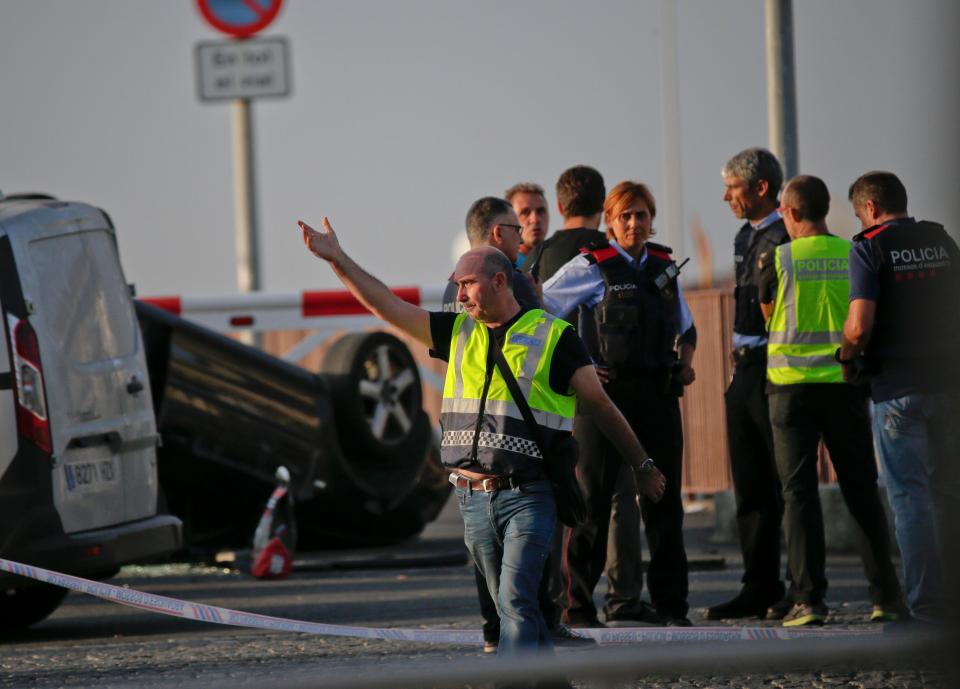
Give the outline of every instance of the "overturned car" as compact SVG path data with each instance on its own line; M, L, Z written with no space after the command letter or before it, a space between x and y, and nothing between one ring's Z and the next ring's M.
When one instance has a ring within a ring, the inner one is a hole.
M439 512L450 493L432 427L422 407L421 384L416 364L404 342L385 332L351 333L336 341L327 352L320 372L316 374L144 302L136 306L145 345L154 406L162 445L158 450L161 493L168 510L184 522L184 539L190 548L248 547L262 509L272 491L278 466L288 467L300 549L387 544L416 536Z

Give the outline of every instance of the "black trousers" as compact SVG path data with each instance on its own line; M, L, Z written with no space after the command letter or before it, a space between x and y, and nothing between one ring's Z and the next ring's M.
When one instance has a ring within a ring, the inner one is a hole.
M785 505L784 521L789 567L792 578L789 596L796 603L822 603L826 591L824 525L819 494L817 467L819 441L822 437L829 452L843 498L858 528L861 556L872 602L876 604L901 602L902 593L892 561L889 529L878 491L876 462L874 457L866 395L860 387L846 384L808 384L785 386L769 396L769 403L777 467L782 485Z
M648 379L613 382L606 386L606 391L623 414L646 450L666 477L666 491L660 503L641 500L641 512L650 553L647 580L652 602L658 613L665 616L685 616L688 610L688 571L683 539L683 508L681 496L682 446L682 429L678 399L662 391L662 376ZM592 594L605 568L611 507L622 459L614 447L601 432L591 417L577 414L573 432L581 446L578 473L583 487L589 514L588 522L570 531L565 547L562 568L566 596L565 619L573 624L591 622L598 617Z
M784 586L779 574L781 541L780 532L783 510L783 502L775 462L766 391L766 358L762 357L755 361L736 366L733 378L725 394L728 443L735 497L737 526L744 564L743 591L761 601L775 602L783 596Z
M558 559L563 536L563 524L557 523L551 552L544 564L544 570L538 589L538 603L547 625L552 629L560 620L560 608L555 601L560 587ZM495 602L490 594L485 578L477 566L474 566L475 578L481 613L483 638L487 642L499 641L500 621Z

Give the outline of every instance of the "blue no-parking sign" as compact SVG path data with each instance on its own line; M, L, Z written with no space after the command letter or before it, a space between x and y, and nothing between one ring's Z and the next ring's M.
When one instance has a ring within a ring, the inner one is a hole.
M283 0L197 0L197 4L201 14L214 28L236 38L244 38L252 35L262 30L274 20L279 12Z

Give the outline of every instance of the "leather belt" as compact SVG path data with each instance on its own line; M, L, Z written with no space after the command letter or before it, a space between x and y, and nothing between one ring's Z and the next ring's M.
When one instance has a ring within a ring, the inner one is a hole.
M521 486L524 482L505 476L497 476L481 479L471 479L456 473L449 474L449 482L456 487L466 490L488 492L493 492L499 490L508 489Z

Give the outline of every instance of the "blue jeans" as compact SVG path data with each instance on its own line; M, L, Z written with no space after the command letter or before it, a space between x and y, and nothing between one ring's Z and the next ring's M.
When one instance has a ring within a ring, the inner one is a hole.
M489 492L455 489L464 525L464 541L477 566L484 576L500 617L500 635L498 654L507 655L544 647L552 648L552 639L537 600L537 592L550 546L556 518L556 506L550 481L542 480L527 483L518 488Z
M889 499L895 515L896 538L902 555L906 594L912 613L920 619L940 618L945 612L944 562L946 542L943 529L957 524L960 517L960 392L912 394L874 404L873 423L874 442L883 472Z

